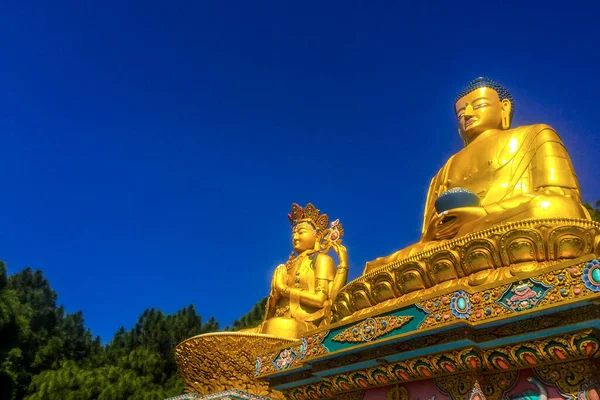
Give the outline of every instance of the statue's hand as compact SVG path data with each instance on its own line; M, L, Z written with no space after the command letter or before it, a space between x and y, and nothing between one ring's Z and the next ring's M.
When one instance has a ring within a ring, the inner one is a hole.
M332 245L339 259L341 267L342 266L348 266L348 258L347 251L346 247L339 243L335 242Z
M485 217L487 214L483 207L461 207L444 212L436 216L432 219L425 237L428 240L442 240L454 238L462 227L467 224Z
M274 274L272 286L273 286L273 291L281 296L285 297L289 296L289 289L286 283L287 277L287 269L285 265L281 264L277 268Z

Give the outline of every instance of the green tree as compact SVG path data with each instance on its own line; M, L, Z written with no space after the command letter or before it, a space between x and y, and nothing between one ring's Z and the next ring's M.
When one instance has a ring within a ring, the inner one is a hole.
M231 327L227 327L226 330L232 330L237 331L237 330L253 328L259 326L263 322L268 298L267 296L253 306L250 311L237 320L234 321Z
M102 349L103 354L99 357L87 357L88 360L104 360L100 362L76 363L72 361L62 361L59 368L44 371L34 377L30 386L30 394L27 400L48 399L147 399L162 399L180 394L184 391L184 385L178 374L174 353L175 346L180 342L192 336L220 329L218 323L213 317L204 325L194 306L190 305L171 315L165 315L161 310L147 309L141 314L133 328L128 331L122 327L116 332L111 342Z
M217 331L221 326L213 316L204 322L192 304L170 315L165 315L161 310L147 309L141 314L132 329L128 330L122 327L117 331L108 345L104 346L85 328L83 314L79 312L66 314L63 307L57 305L57 295L41 271L37 271L27 268L11 276L7 276L6 266L0 262L0 358L0 398L5 399L49 400L60 399L86 400L97 399L105 400L128 399L162 399L180 394L184 391L184 384L178 373L174 353L175 346L182 341L195 335ZM256 327L263 321L267 298L263 298L245 315L238 319L229 330Z
M22 399L26 394L33 377L46 370L59 368L63 362L69 360L82 365L89 364L103 352L99 338L93 338L89 330L85 328L82 313L65 314L64 309L56 304L57 295L41 272L27 268L11 276L6 276L6 267L3 263L0 269L0 299L0 321L9 321L0 323L0 336L3 349L1 370L4 381L10 375L13 395L1 397L6 399L15 398Z
M589 212L591 216L594 221L600 222L600 200L595 201L595 207L590 204L591 203L586 203L584 204L586 208Z
M15 291L8 288L8 281L6 264L0 261L0 367L0 398L5 399L12 399L18 388L18 368L22 361L22 352L19 346L24 337L28 335L29 331L29 317L31 310L21 304L18 295Z

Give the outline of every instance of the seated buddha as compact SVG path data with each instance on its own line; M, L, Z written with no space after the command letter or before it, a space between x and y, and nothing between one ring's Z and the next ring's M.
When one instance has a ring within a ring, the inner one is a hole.
M265 321L255 332L288 338L300 338L302 333L331 322L331 303L342 286L346 284L348 269L346 248L341 244L343 229L338 219L329 225L329 220L327 214L322 214L310 203L305 208L293 203L291 214L288 215L292 229L292 243L294 251L287 262L278 266L272 278L271 289L266 308ZM328 253L332 247L337 254L339 262L337 269L333 259Z
M557 132L548 125L540 124L510 128L515 108L512 96L503 86L487 78L478 78L470 83L457 97L454 105L460 136L464 143L464 148L452 156L432 179L425 204L422 233L419 241L389 256L366 263L364 274L432 247L448 240L510 222L534 218L568 217L590 219L589 214L581 202L579 186L569 155ZM466 205L444 210L437 210L436 203L441 196L458 191L472 194L476 201Z

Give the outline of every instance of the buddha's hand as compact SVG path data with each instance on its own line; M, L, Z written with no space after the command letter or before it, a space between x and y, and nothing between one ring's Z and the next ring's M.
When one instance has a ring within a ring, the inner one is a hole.
M287 277L287 269L284 264L280 264L276 269L273 276L272 285L272 291L275 295L283 297L289 296L289 288L286 283Z
M332 246L338 257L339 261L339 267L346 267L347 269L348 263L348 258L347 251L346 247L339 243L335 242L332 245Z
M446 211L435 216L430 223L426 235L426 240L447 240L455 237L461 228L470 223L484 218L487 214L483 207L462 207Z

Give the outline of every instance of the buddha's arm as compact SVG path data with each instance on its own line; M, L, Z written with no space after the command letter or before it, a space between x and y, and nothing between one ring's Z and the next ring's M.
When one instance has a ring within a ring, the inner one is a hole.
M340 289L347 283L348 271L348 260L347 249L340 243L332 245L340 261L337 267L333 281L329 285L329 298L333 301L336 297Z
M506 196L499 201L483 206L490 217L513 209L520 213L524 213L523 217L549 217L553 216L574 217L585 217L581 204L578 182L568 153L558 134L550 126L538 124L535 135L523 158L529 161L528 168L530 188L526 192L513 196Z
M457 235L459 236L498 224L530 218L550 218L565 217L589 219L589 215L581 203L578 183L568 153L559 136L553 129L546 125L536 125L531 138L527 138L529 142L520 155L520 164L516 166L514 176L505 195L497 201L483 204L484 216L475 219L471 218L466 214L477 212L476 208L451 210L448 215L457 214L459 219L466 222L458 229ZM521 192L515 195L512 194L518 185Z
M333 281L335 274L335 264L330 256L323 254L318 254L314 267L315 271L315 289L314 293L295 288L290 289L290 298L298 297L301 304L319 308L324 307L329 297L330 282Z
M447 190L448 171L449 171L454 156L453 155L431 180L426 199L423 220L421 242L425 242L436 239L431 233L432 224L433 225L437 224L437 213L435 209L435 202L440 194Z

